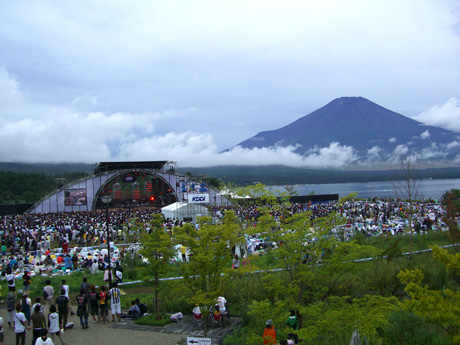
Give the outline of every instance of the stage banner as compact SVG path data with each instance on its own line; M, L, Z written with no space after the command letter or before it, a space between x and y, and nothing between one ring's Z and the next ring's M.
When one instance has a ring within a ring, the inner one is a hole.
M189 194L188 197L188 203L209 203L209 194Z

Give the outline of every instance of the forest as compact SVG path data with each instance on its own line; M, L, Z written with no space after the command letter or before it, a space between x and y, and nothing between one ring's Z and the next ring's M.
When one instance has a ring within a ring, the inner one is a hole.
M61 182L56 180L56 178L61 178L65 179L65 184L88 175L85 173L78 172L70 173L65 173L57 175L48 175L44 173L15 173L8 171L0 171L0 204L31 203L35 202L46 196L57 188Z

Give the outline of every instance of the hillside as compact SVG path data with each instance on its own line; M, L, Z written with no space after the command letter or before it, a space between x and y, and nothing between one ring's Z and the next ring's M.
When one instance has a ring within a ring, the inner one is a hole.
M323 107L279 129L261 132L237 145L247 149L278 146L297 146L296 152L303 155L309 155L329 146L334 143L353 148L356 158L353 163L375 163L392 161L401 153L410 153L417 156L417 160L444 161L450 161L460 154L460 145L457 145L460 134L437 127L428 126L385 108L362 97L342 97L334 100Z

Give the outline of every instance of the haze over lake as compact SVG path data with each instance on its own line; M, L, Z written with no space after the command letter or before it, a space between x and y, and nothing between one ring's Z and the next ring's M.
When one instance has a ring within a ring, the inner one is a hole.
M354 192L358 192L357 198L371 198L375 197L382 198L396 198L393 182L389 182L342 183L332 184L316 184L296 185L294 186L299 195L307 195L313 192L317 195L322 194L339 194L339 197L344 197ZM460 189L460 179L449 179L435 180L419 180L418 199L425 199L429 198L436 199L440 198L445 192L451 189ZM284 190L284 186L271 186L270 190Z

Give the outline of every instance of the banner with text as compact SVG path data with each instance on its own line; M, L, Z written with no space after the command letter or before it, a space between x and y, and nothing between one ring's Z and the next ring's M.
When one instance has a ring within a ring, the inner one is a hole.
M188 197L188 203L209 203L209 194L189 194Z

